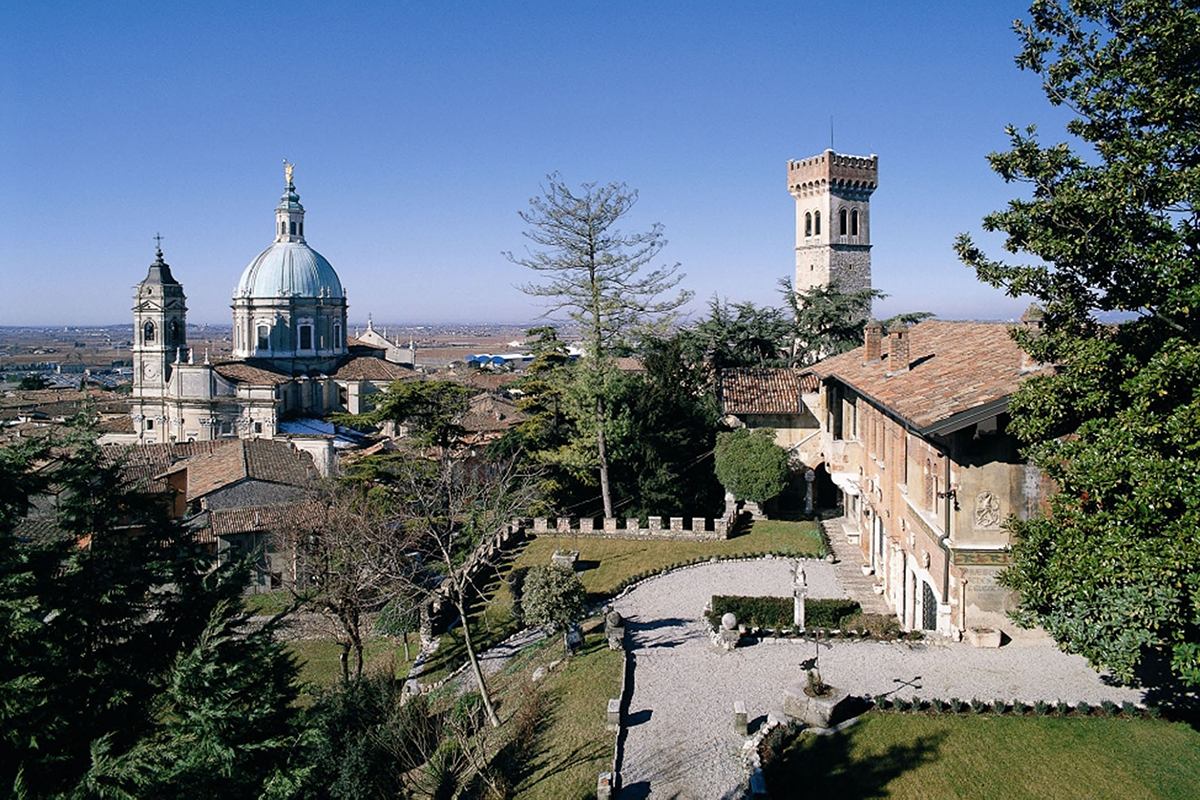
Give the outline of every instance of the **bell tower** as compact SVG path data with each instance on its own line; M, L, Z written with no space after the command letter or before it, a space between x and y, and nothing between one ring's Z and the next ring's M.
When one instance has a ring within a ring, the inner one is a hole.
M135 287L133 312L134 330L132 353L133 367L133 412L136 429L146 441L166 441L165 432L160 430L165 419L164 403L173 363L187 359L185 298L182 285L173 278L160 246L156 248L156 260L150 265L147 277Z
M848 293L871 287L869 200L877 185L878 173L877 156L856 156L840 154L828 148L822 154L805 159L788 161L788 191L796 199L796 271L794 288L798 293L835 283L841 291Z

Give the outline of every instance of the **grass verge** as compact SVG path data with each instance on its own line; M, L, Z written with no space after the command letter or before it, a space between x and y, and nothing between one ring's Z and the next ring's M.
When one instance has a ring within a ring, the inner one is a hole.
M842 733L823 737L803 735L794 740L781 757L765 765L771 796L784 797L802 787L806 798L870 797L917 798L994 797L1017 798L1193 798L1200 779L1200 733L1185 724L1108 718L1080 719L931 716L915 714L867 714L860 723Z
M300 678L303 685L328 686L340 679L341 673L339 658L341 647L335 641L328 639L299 639L286 642L288 649L297 656L301 666ZM405 676L412 664L406 660L403 643L387 637L370 637L364 643L364 673L385 670L399 677ZM414 635L410 635L410 654L415 656L419 646Z

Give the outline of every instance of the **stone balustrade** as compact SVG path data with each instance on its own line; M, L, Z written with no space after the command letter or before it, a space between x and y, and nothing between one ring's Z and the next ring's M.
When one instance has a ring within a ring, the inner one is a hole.
M733 518L729 516L722 518L670 517L652 516L647 519L647 527L642 527L637 518L604 518L598 526L596 518L584 517L580 518L564 517L553 518L537 517L532 519L531 532L535 535L565 535L585 537L639 539L723 540L728 538Z

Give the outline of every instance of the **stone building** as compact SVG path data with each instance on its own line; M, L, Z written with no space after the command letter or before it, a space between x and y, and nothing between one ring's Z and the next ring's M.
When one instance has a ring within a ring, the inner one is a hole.
M878 156L856 156L840 154L828 148L823 154L800 160L789 160L787 173L788 189L796 201L796 268L794 289L799 292L836 283L840 290L848 293L871 287L870 197L878 183Z
M842 497L843 523L852 541L859 544L864 572L875 576L879 589L905 627L958 636L972 627L998 627L1017 599L997 582L997 575L1009 562L1009 535L1001 526L1011 514L1023 520L1038 511L1047 491L1041 474L1020 456L1015 438L1008 431L1007 401L1023 379L1039 369L1010 337L1008 324L928 320L911 327L896 326L885 333L876 321L866 325L864 346L820 362L811 369L822 381L816 413L821 425L821 457ZM1037 324L1036 315L1028 314L1024 324Z
M292 165L286 165L286 188L275 212L274 241L245 268L233 296L233 359L211 363L206 353L198 356L187 344L186 300L182 284L173 276L160 247L145 279L135 287L132 408L133 432L127 439L141 443L201 441L228 438L271 438L282 435L281 423L290 418L319 417L335 409L358 413L366 410L368 396L384 390L392 381L412 376L412 366L386 360L387 348L347 344L347 298L336 271L324 257L308 245L305 236L305 213L292 179Z

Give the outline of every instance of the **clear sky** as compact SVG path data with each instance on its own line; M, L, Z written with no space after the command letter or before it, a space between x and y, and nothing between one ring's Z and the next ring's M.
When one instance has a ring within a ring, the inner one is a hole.
M1012 20L1025 14L1024 2L543 2L85 3L16 1L0 7L0 325L121 323L130 320L132 286L145 276L158 231L174 275L185 285L191 323L229 323L231 292L245 266L272 241L275 205L284 186L282 159L293 161L310 243L336 267L348 292L351 322L419 323L532 321L541 310L513 286L532 277L500 255L525 246L518 213L555 169L570 183L623 181L640 192L629 228L662 222L669 242L662 261L680 262L699 311L711 295L777 305L776 282L794 269L794 201L786 191L786 161L821 153L832 142L839 152L880 156L880 182L872 201L873 281L891 297L875 305L877 315L926 309L948 318L1014 318L1026 305L978 283L952 252L954 234L970 230L999 255L998 239L979 234L981 218L1020 192L989 172L984 156L1006 145L1004 125L1039 123L1047 138L1058 138L1065 115L1045 102L1037 76L1017 71Z

